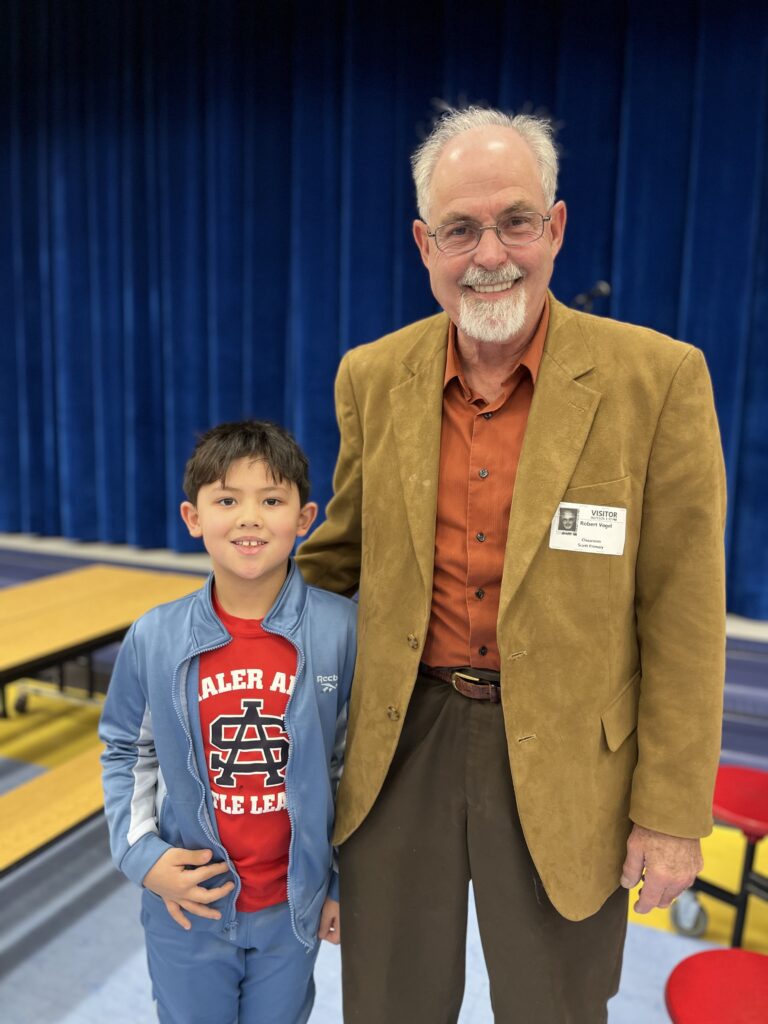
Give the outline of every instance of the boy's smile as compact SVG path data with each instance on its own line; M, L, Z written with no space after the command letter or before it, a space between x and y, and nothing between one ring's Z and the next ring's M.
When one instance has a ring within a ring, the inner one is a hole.
M201 537L212 560L218 598L227 612L245 617L259 617L269 610L285 579L287 563L296 538L307 533L317 514L317 505L311 501L301 507L298 487L294 482L274 480L266 462L260 459L252 460L243 458L233 463L226 474L226 478L200 487L195 505L187 501L181 504L181 514L192 536Z

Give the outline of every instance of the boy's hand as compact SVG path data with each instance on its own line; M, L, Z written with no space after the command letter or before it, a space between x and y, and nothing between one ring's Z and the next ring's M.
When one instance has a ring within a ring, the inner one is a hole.
M164 853L147 873L143 880L143 886L163 898L166 907L173 920L186 930L191 929L191 923L182 910L203 918L220 919L220 912L206 905L224 896L234 888L234 882L229 881L216 888L205 888L200 883L229 870L225 862L210 863L212 850L188 850L180 848L171 848Z
M340 932L340 906L338 901L326 897L321 913L318 937L333 944L340 944L341 939Z

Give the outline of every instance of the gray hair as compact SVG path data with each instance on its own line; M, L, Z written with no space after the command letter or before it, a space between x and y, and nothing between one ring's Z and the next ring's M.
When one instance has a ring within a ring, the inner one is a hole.
M427 222L429 209L429 191L434 168L446 144L454 138L468 131L488 126L499 126L513 129L526 141L533 153L539 168L542 188L547 208L552 207L556 196L558 172L558 158L554 140L554 128L550 119L526 114L510 115L498 109L470 106L464 109L449 108L437 121L426 139L420 144L411 157L411 162L419 216Z

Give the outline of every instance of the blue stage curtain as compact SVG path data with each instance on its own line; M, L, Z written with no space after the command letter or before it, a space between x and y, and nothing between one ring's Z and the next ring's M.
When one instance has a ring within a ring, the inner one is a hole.
M0 304L0 529L190 550L177 510L183 464L197 433L220 420L251 416L277 419L292 428L310 455L315 498L327 501L337 444L331 385L342 352L436 309L409 228L415 213L408 158L442 103L484 102L554 116L562 150L561 194L570 207L566 245L558 260L553 289L566 302L604 278L614 290L594 311L648 325L703 347L712 370L729 474L729 609L768 619L768 544L763 524L768 503L768 203L768 9L762 1L595 0L587 4L493 0L475 9L458 0L240 0L8 0L0 6Z

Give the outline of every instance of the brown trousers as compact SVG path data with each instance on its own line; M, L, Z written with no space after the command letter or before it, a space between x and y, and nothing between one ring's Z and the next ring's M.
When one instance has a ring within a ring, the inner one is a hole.
M382 790L371 813L340 849L343 999L345 1024L456 1024L464 988L468 885L472 881L496 1024L605 1024L608 1000L618 989L627 917L627 891L618 888L597 914L580 923L566 920L552 907L528 853L516 809L501 706L464 698L445 683L419 677L408 711L399 746ZM579 885L579 866L574 864L573 885Z

